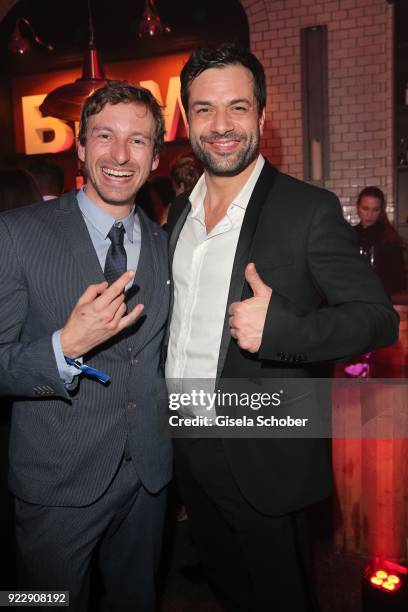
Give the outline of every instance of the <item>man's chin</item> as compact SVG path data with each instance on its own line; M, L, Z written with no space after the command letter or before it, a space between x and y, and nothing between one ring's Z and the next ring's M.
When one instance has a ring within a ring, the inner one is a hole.
M116 206L124 206L134 202L136 196L136 192L134 193L129 193L123 194L125 193L109 192L104 192L100 191L99 195L104 202L109 205Z
M240 166L228 168L220 168L212 166L208 167L204 166L206 171L214 176L223 177L233 177L239 175L248 166Z
M201 160L205 169L214 176L225 177L231 177L236 176L243 172L258 156L258 152L255 154L248 158L244 158L232 159L220 161L213 158L207 157Z

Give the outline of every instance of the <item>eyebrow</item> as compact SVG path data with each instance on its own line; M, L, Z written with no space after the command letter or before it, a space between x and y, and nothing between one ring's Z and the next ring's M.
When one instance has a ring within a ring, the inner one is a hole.
M249 99L245 98L236 98L238 99L233 99L228 102L228 105L233 105L239 103L245 103L251 105L252 105L252 103ZM212 105L213 103L212 101L208 100L197 100L193 102L192 106L203 105Z
M114 131L115 130L110 127L106 126L100 126L96 125L98 126L93 126L91 132L92 133L100 131L105 131L113 133ZM151 136L144 132L139 131L135 131L130 134L130 136L140 136L146 139L151 140Z

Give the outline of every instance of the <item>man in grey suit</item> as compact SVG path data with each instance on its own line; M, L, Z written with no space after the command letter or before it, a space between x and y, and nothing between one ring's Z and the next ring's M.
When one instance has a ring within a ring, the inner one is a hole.
M6 213L0 216L0 345L1 393L17 396L13 408L10 441L10 487L16 499L16 531L21 589L69 590L71 610L86 610L90 565L96 549L111 610L116 611L132 610L151 612L154 608L154 575L158 560L165 503L165 487L171 476L171 449L166 427L166 416L157 403L163 381L160 369L160 347L168 310L169 292L165 233L134 206L135 195L157 164L164 133L163 119L159 105L147 90L114 80L88 98L82 110L78 153L86 168L88 178L84 189L66 194L49 204L43 203Z

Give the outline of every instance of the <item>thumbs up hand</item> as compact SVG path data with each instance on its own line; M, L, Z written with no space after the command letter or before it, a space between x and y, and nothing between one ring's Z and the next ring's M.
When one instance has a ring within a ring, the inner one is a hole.
M237 340L239 347L252 353L258 352L260 347L269 303L272 293L272 289L263 282L257 271L254 263L249 263L245 270L245 277L253 292L254 296L241 302L236 302L230 305L228 310L229 314L229 323L231 336Z

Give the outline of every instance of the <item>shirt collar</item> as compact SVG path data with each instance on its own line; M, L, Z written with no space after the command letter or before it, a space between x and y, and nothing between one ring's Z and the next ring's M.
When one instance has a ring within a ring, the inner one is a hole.
M77 201L82 214L90 222L97 232L105 239L107 238L108 234L112 227L117 221L116 219L94 204L91 199L87 196L83 186L77 193ZM119 220L123 225L126 234L129 241L133 243L133 235L135 220L135 205L133 207L130 214L126 218Z
M245 210L247 206L253 190L263 168L265 161L264 157L260 154L253 170L247 181L231 203ZM191 193L189 198L192 208L192 217L200 217L207 189L205 179L205 174L203 174L197 182Z

